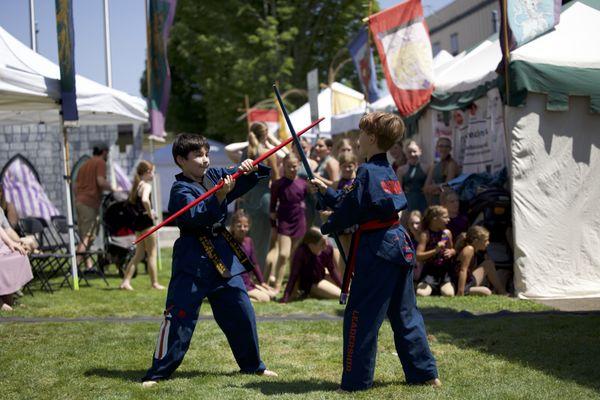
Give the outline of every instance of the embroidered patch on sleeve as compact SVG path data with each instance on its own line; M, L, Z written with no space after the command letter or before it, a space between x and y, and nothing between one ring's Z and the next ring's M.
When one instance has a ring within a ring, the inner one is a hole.
M381 186L384 192L390 194L398 194L402 193L402 189L399 181L395 180L392 180L388 181L381 181Z

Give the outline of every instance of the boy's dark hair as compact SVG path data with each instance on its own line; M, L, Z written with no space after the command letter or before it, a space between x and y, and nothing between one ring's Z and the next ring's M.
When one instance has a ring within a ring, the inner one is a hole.
M173 143L172 148L172 153L174 161L178 166L180 166L177 162L177 156L180 156L186 159L189 153L193 151L197 151L203 148L209 153L210 147L207 139L203 136L198 134L186 133L179 133L176 137Z
M324 140L325 145L330 149L332 149L333 145L334 144L332 139L328 138Z
M95 144L94 144L92 152L94 156L96 156L101 155L104 151L108 151L109 149L108 145L105 143L97 143Z
M403 138L405 130L404 124L400 116L394 114L381 112L373 112L363 116L360 121L359 128L367 134L372 135L376 137L378 147L382 150L387 151L393 146L395 142Z

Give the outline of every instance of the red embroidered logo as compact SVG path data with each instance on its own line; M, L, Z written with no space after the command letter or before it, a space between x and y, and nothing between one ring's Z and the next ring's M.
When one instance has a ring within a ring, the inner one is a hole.
M389 181L381 181L381 186L384 192L388 193L389 194L398 194L402 193L402 189L399 181L395 180L391 180Z

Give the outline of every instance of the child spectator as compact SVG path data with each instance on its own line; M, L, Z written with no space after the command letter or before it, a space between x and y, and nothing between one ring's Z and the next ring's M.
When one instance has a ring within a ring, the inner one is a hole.
M421 229L421 223L422 217L421 212L417 210L414 210L409 213L404 225L408 233L413 245L418 243L420 237ZM413 281L418 282L420 278L423 268L423 262L417 261L413 274Z
M427 167L422 165L420 161L420 157L422 153L421 149L415 141L412 140L407 143L405 151L407 158L407 163L401 166L396 170L398 177L402 184L403 190L407 198L408 204L408 210L419 210L421 213L424 212L427 206L427 200L423 190L427 176Z
M305 205L304 200L308 193L307 182L297 177L299 159L291 152L284 159L284 177L272 183L271 190L270 214L272 223L277 229L277 244L279 253L274 270L269 270L269 284L273 283L275 292L280 292L285 272L285 266L302 238L306 232Z
M350 138L342 138L337 144L335 147L334 156L338 161L339 163L340 157L349 154L355 155L354 147Z
M457 290L457 295L460 296L468 294L488 296L493 292L487 287L482 285L485 277L493 285L497 293L504 295L507 293L505 289L497 275L494 263L486 254L482 257L484 261L479 263L480 257L477 257L478 252L485 252L489 243L489 233L487 229L481 226L473 226L468 229L465 239L457 246L458 254L454 279Z
M294 297L295 287L297 283L302 297L306 297L310 296L319 299L336 299L340 297L341 291L341 280L336 270L333 252L333 247L329 245L326 239L317 228L312 228L307 231L304 237L301 244L294 255L290 276L281 302L286 303ZM326 270L329 271L330 278L336 283L334 284L326 280Z
M230 230L233 236L241 245L243 250L254 267L252 272L258 284L253 282L249 272L242 273L242 276L248 295L252 301L263 302L268 302L275 296L271 288L265 285L264 278L259 265L256 260L253 241L247 234L250 228L250 220L246 213L240 209L235 212L232 216Z
M453 268L453 258L457 252L453 249L453 242L452 233L447 228L447 224L449 220L448 212L443 206L430 206L426 211L422 223L422 230L419 237L419 243L417 249L417 260L424 263L421 279L416 291L418 296L428 296L435 292L439 292L444 296L454 296L454 290L451 280Z
M458 237L466 232L468 228L468 217L460 212L460 206L459 197L457 193L451 190L443 191L440 197L441 203L448 211L449 219L447 226L450 230L456 242L458 242Z

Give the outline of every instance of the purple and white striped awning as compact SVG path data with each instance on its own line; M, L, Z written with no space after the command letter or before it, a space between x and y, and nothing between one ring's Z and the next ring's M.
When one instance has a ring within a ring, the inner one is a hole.
M20 219L28 216L41 217L49 221L52 215L59 215L59 212L49 199L31 167L26 161L20 157L15 157L6 168L2 180L2 184L6 200L14 205Z

